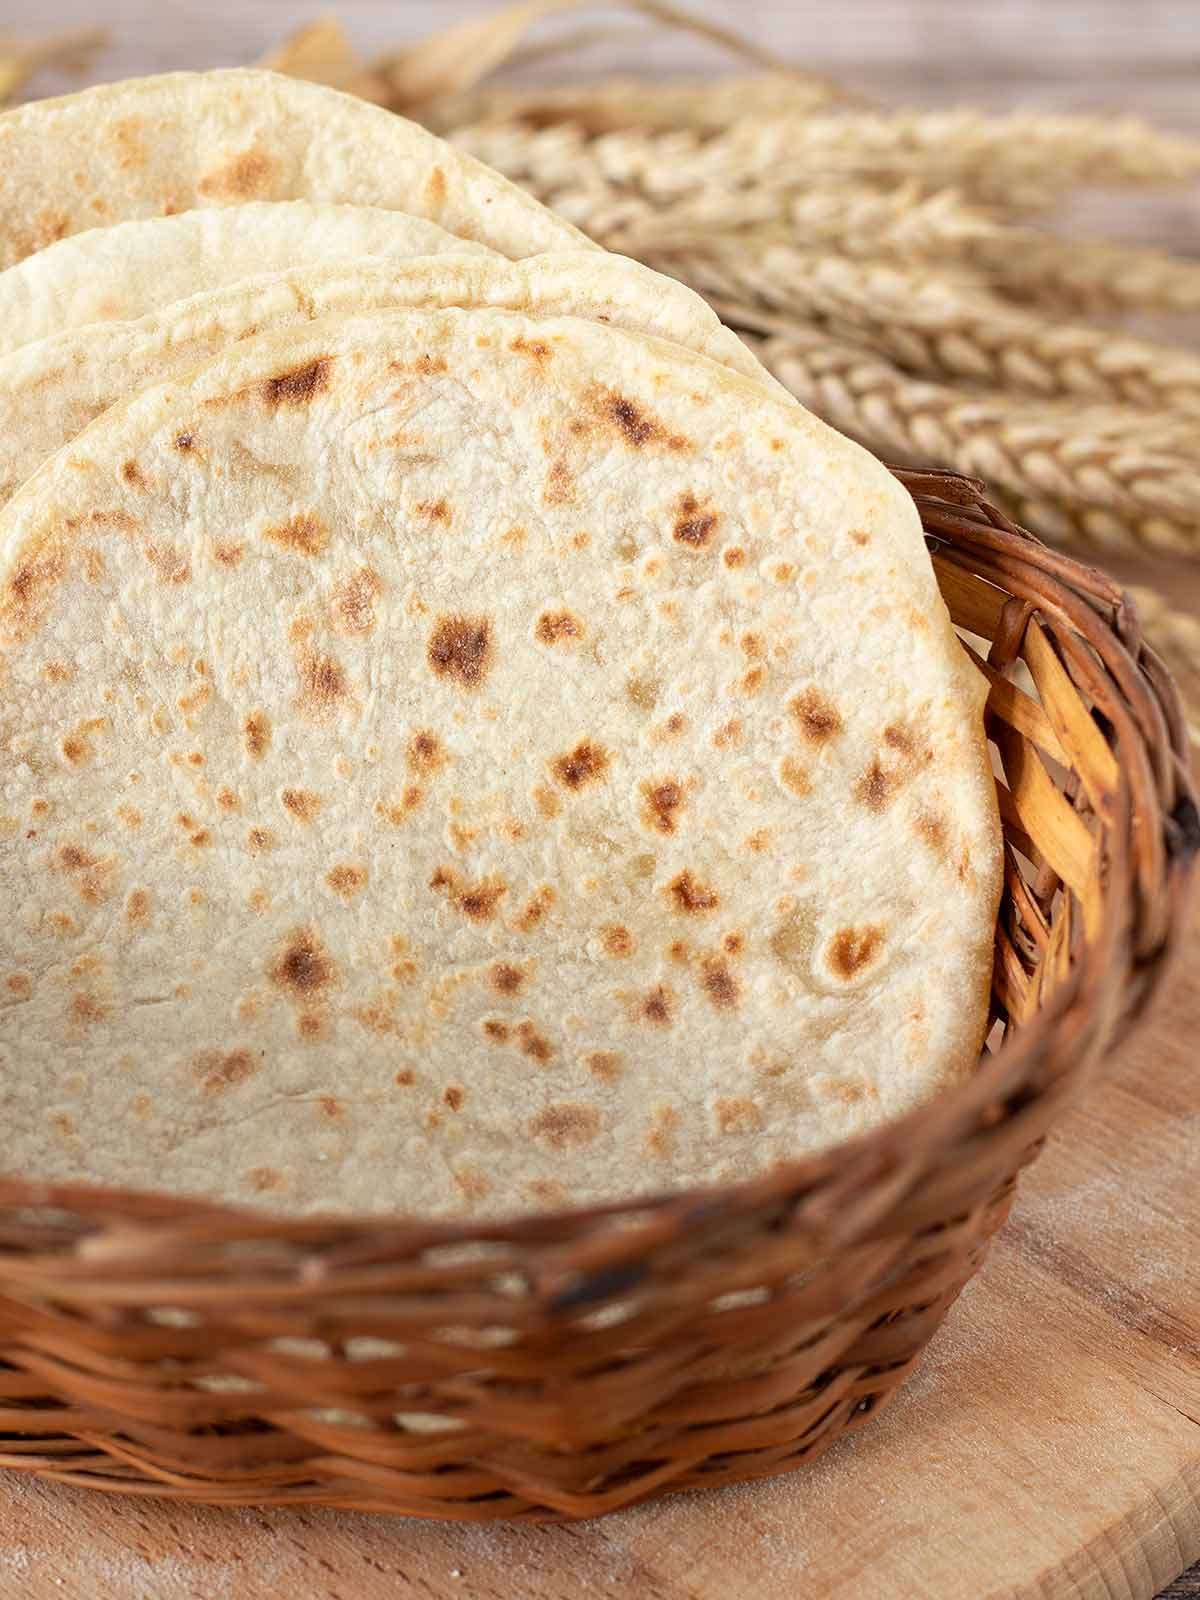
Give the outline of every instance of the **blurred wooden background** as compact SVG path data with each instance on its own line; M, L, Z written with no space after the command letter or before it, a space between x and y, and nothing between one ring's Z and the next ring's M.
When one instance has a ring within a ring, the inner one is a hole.
M931 0L692 0L691 9L810 65L844 76L884 100L911 99L942 104L965 100L999 109L1017 103L1048 108L1137 112L1178 130L1200 131L1200 7L1193 0ZM105 76L243 62L264 51L290 30L324 11L337 11L357 45L373 51L479 13L478 0L354 0L306 7L293 0L206 0L206 4L150 3L142 0L46 0L35 6L8 0L0 12L5 27L20 28L111 26L119 37L102 62ZM590 57L597 71L713 70L723 65L720 55L697 42L662 34L652 45L618 36Z

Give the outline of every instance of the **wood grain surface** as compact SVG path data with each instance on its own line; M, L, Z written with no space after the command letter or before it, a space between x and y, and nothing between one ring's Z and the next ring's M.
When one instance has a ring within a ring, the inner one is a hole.
M1200 1600L1200 1568L1170 1583L1200 1552L1200 920L1190 953L1154 1023L1060 1130L1024 1185L1014 1217L908 1387L882 1419L794 1478L663 1502L587 1526L547 1529L455 1528L320 1512L224 1511L92 1496L77 1490L0 1475L0 1598L116 1600L278 1599L566 1600L624 1595L643 1600L852 1600L897 1596L952 1600ZM1194 0L1027 0L954 5L945 0L692 0L693 8L888 102L1095 110L1144 114L1163 126L1200 134L1200 9ZM96 63L103 76L250 61L323 6L299 10L292 0L209 0L203 7L108 0L45 0L35 11L10 5L0 23L14 27L111 26L116 43ZM1195 196L1104 199L1080 208L1078 222L1200 254L1200 216ZM364 50L390 46L478 12L477 0L347 0L335 8ZM718 71L722 56L677 36L649 39L626 29L581 63L589 71ZM1200 616L1200 570L1147 560L1111 561L1123 580L1155 584ZM37 90L61 93L70 82L45 76Z

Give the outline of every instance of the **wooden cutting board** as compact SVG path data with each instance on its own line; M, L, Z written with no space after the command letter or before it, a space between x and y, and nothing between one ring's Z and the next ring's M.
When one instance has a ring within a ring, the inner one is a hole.
M802 1473L756 1485L689 1495L576 1527L461 1527L317 1512L221 1510L112 1498L0 1473L0 1596L36 1600L210 1600L392 1600L564 1600L607 1595L644 1600L918 1600L1148 1600L1200 1556L1200 920L1195 917L1190 957L1173 981L1153 1027L1065 1122L1023 1183L1016 1211L911 1382L883 1417Z

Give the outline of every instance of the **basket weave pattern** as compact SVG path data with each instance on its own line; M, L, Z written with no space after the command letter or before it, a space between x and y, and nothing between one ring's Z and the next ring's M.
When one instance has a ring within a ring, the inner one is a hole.
M983 641L1006 846L1006 884L997 929L991 1046L972 1081L894 1125L741 1186L510 1221L447 1223L276 1219L158 1196L0 1181L0 1465L104 1489L218 1503L310 1503L465 1520L588 1517L669 1491L799 1468L888 1402L981 1259L1010 1205L1016 1177L1063 1106L1146 1007L1181 936L1185 896L1200 832L1179 702L1163 666L1142 641L1131 603L1109 580L1048 549L988 506L977 483L943 474L899 473L920 507L942 590L958 627Z

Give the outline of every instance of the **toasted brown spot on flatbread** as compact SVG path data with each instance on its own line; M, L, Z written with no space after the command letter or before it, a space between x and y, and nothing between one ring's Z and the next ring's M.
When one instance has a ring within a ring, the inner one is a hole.
M919 836L938 854L945 855L949 845L949 829L945 818L939 813L925 809L915 819L915 829Z
M62 684L72 681L75 670L65 663L56 661L49 661L43 667L43 674L49 683Z
M334 1096L326 1095L318 1097L316 1104L319 1114L328 1120L334 1121L343 1119L345 1114L343 1105Z
M259 1166L247 1170L243 1175L243 1184L256 1193L272 1192L285 1186L286 1180L278 1170L267 1166Z
M190 842L194 847L201 848L207 847L211 842L211 835L208 829L199 829L190 835Z
M247 751L254 759L261 759L270 748L272 737L272 726L266 713L262 711L255 711L248 714L243 723L242 728Z
M216 802L219 808L225 811L235 811L240 809L240 802L236 794L227 787L223 787L217 792Z
M426 500L418 502L415 507L416 512L427 520L449 526L452 520L452 510L449 503L444 496L434 500Z
M136 461L131 459L122 463L121 476L125 483L138 490L145 490L147 482Z
M239 1049L229 1052L210 1050L203 1051L194 1057L191 1064L193 1075L199 1080L202 1091L207 1094L216 1093L232 1087L252 1076L260 1064L248 1049Z
M655 1026L666 1027L672 1025L675 1009L675 997L665 985L657 984L641 999L638 1009L638 1014L641 1019Z
M850 539L857 545L864 547L870 543L872 538L871 533L863 529L852 529L849 533Z
M566 1205L568 1197L566 1189L553 1179L540 1177L527 1180L522 1187L523 1195L534 1204L544 1209L560 1207Z
M15 615L19 631L24 634L40 620L56 587L63 578L66 566L64 555L60 547L52 547L36 559L22 564L9 580L6 589L6 598Z
M482 1024L483 1031L490 1040L496 1043L507 1043L510 1036L510 1027L508 1023L499 1019L485 1019Z
M488 982L497 993L507 996L518 994L527 980L528 974L521 968L509 963L499 962L492 965L488 973Z
M711 739L715 748L725 748L739 743L742 736L743 726L740 720L735 718L728 721L716 730Z
M576 791L593 782L601 781L606 775L610 760L608 752L592 741L584 739L571 750L552 759L550 763L551 770L556 780L569 790Z
M671 1106L661 1106L654 1108L649 1119L645 1139L645 1146L649 1153L660 1159L669 1156L674 1149L675 1135L679 1120L678 1112Z
M700 966L700 984L711 1004L717 1009L729 1009L737 1005L741 997L741 987L725 959L720 956L709 955L701 959Z
M244 556L245 550L244 544L238 543L220 543L213 547L213 557L219 564L232 569L239 565Z
M331 600L335 628L341 633L362 636L371 632L376 623L375 606L381 591L381 584L378 577L371 569L364 567L343 577L333 588Z
M402 826L424 800L424 792L417 784L409 784L403 789L398 802L388 804L381 800L375 806L376 813L384 818L393 826Z
M311 823L321 809L322 802L320 796L311 791L299 789L285 788L280 795L281 806L305 825Z
M876 925L840 929L834 937L827 953L827 963L833 975L845 981L853 979L878 959L884 944L884 930Z
M195 436L193 432L187 430L179 432L174 441L174 448L181 453L188 453L194 448Z
M191 576L190 565L184 553L174 546L149 543L143 547L143 554L154 570L157 581L165 585L177 585L187 582Z
M302 1012L296 1019L296 1029L298 1036L308 1042L314 1042L326 1036L328 1030L325 1018L317 1012Z
M714 889L695 878L690 870L683 870L666 886L666 893L677 911L690 915L704 915L715 909L720 902L719 897Z
M626 958L633 953L635 946L634 938L627 928L618 924L610 924L601 928L600 933L602 947L606 955L615 958Z
M548 913L555 900L555 892L551 886L543 885L529 896L516 920L515 925L518 931L530 932L539 924Z
M622 1075L625 1065L625 1059L621 1053L613 1051L593 1051L584 1056L584 1065L592 1076L603 1082L613 1082Z
M808 743L821 744L835 738L843 730L843 720L836 706L820 689L811 685L791 700L787 708L803 737Z
M866 770L855 783L853 790L854 798L870 810L880 813L889 806L901 784L900 775L885 770L878 759L874 758Z
M438 213L444 205L447 193L447 182L443 168L439 165L435 165L430 171L424 185L424 193L426 201L434 214Z
M6 988L11 994L20 999L28 998L32 993L33 986L31 977L25 973L11 973L6 980Z
M496 914L500 900L509 887L502 879L492 876L470 883L460 878L453 868L439 866L429 879L429 888L437 892L446 892L453 906L472 921L490 921Z
M275 162L264 152L251 148L238 153L199 179L197 183L197 191L206 198L227 202L241 203L268 198L275 169Z
M743 933L735 931L727 934L722 938L722 947L727 954L738 955L744 951L746 941Z
M79 735L68 735L61 740L59 748L64 760L71 765L82 765L90 758L93 752L90 743Z
M315 929L311 927L297 927L288 934L268 973L272 981L296 1001L310 1001L336 980L336 967L325 950Z
M741 546L728 546L724 551L722 557L723 563L729 570L735 570L744 566L747 559L746 551Z
M263 827L253 827L248 830L246 838L246 848L252 854L258 854L273 847L274 841L271 831Z
M111 1007L92 991L80 990L72 995L69 1010L72 1021L85 1027L104 1021L110 1013Z
M348 900L353 898L365 889L368 879L367 868L358 864L344 863L335 866L326 874L326 882L332 891L342 898Z
M95 905L107 899L111 892L111 880L116 863L114 858L99 858L83 847L74 843L61 846L57 854L57 863L60 869L68 875L79 898L86 904Z
M260 386L260 394L265 404L272 409L288 406L302 406L310 404L317 396L330 387L332 363L328 357L316 359L264 381Z
M412 771L430 773L439 770L447 760L446 752L437 734L427 729L414 731L410 738L406 750L406 761Z
M543 488L542 503L551 507L575 504L576 494L575 478L567 463L561 456L550 462Z
M525 1020L518 1023L515 1030L517 1045L520 1051L529 1058L544 1064L554 1057L554 1047L539 1031L533 1021Z
M548 820L555 818L562 812L562 800L556 792L543 785L534 787L533 794L534 800L540 814Z
M738 687L741 692L750 695L757 694L762 688L766 680L765 670L760 666L754 666L747 671L738 682Z
M468 1163L461 1163L449 1171L455 1185L466 1204L470 1206L486 1197L492 1191L492 1183L478 1167Z
M791 756L785 756L781 762L779 770L780 783L797 797L804 797L811 793L812 785L807 770Z
M470 616L460 614L440 617L430 637L427 653L428 664L438 676L447 678L465 690L476 690L481 686L492 664L495 652L491 621L485 616Z
M328 655L305 654L298 665L301 685L299 704L302 710L318 721L328 719L349 697L349 687L344 669L336 659Z
M546 1106L532 1118L528 1126L532 1137L553 1149L581 1148L593 1142L600 1129L602 1119L598 1109L583 1104L560 1102Z
M723 1134L751 1133L761 1131L764 1125L763 1113L754 1101L744 1098L718 1098L713 1105L712 1112L716 1133Z
M744 654L751 660L760 659L766 654L765 644L761 635L749 629L740 637L739 646Z
M266 528L261 536L293 552L310 558L319 555L328 543L330 535L328 527L320 517L311 512L299 512L290 517L285 523Z
M629 447L637 449L656 446L675 452L688 450L691 444L684 436L668 429L663 423L643 406L603 385L594 385L588 396L589 405L595 416Z
M675 540L694 549L701 549L709 543L719 523L719 517L711 500L700 501L691 492L686 492L676 501L672 533Z
M662 687L659 681L648 676L634 675L626 681L626 696L637 709L648 714L655 709Z
M663 834L674 834L678 825L679 814L684 802L683 786L675 779L645 780L641 786L643 804L641 813L643 821L652 829Z
M535 637L538 642L546 646L569 645L581 639L584 635L583 623L568 610L542 612L535 626Z
M526 356L539 370L544 368L553 356L552 348L546 341L539 339L527 339L523 336L518 336L510 342L509 349Z
M456 1112L460 1111L465 1100L465 1090L461 1086L449 1085L443 1090L442 1101L451 1111Z

